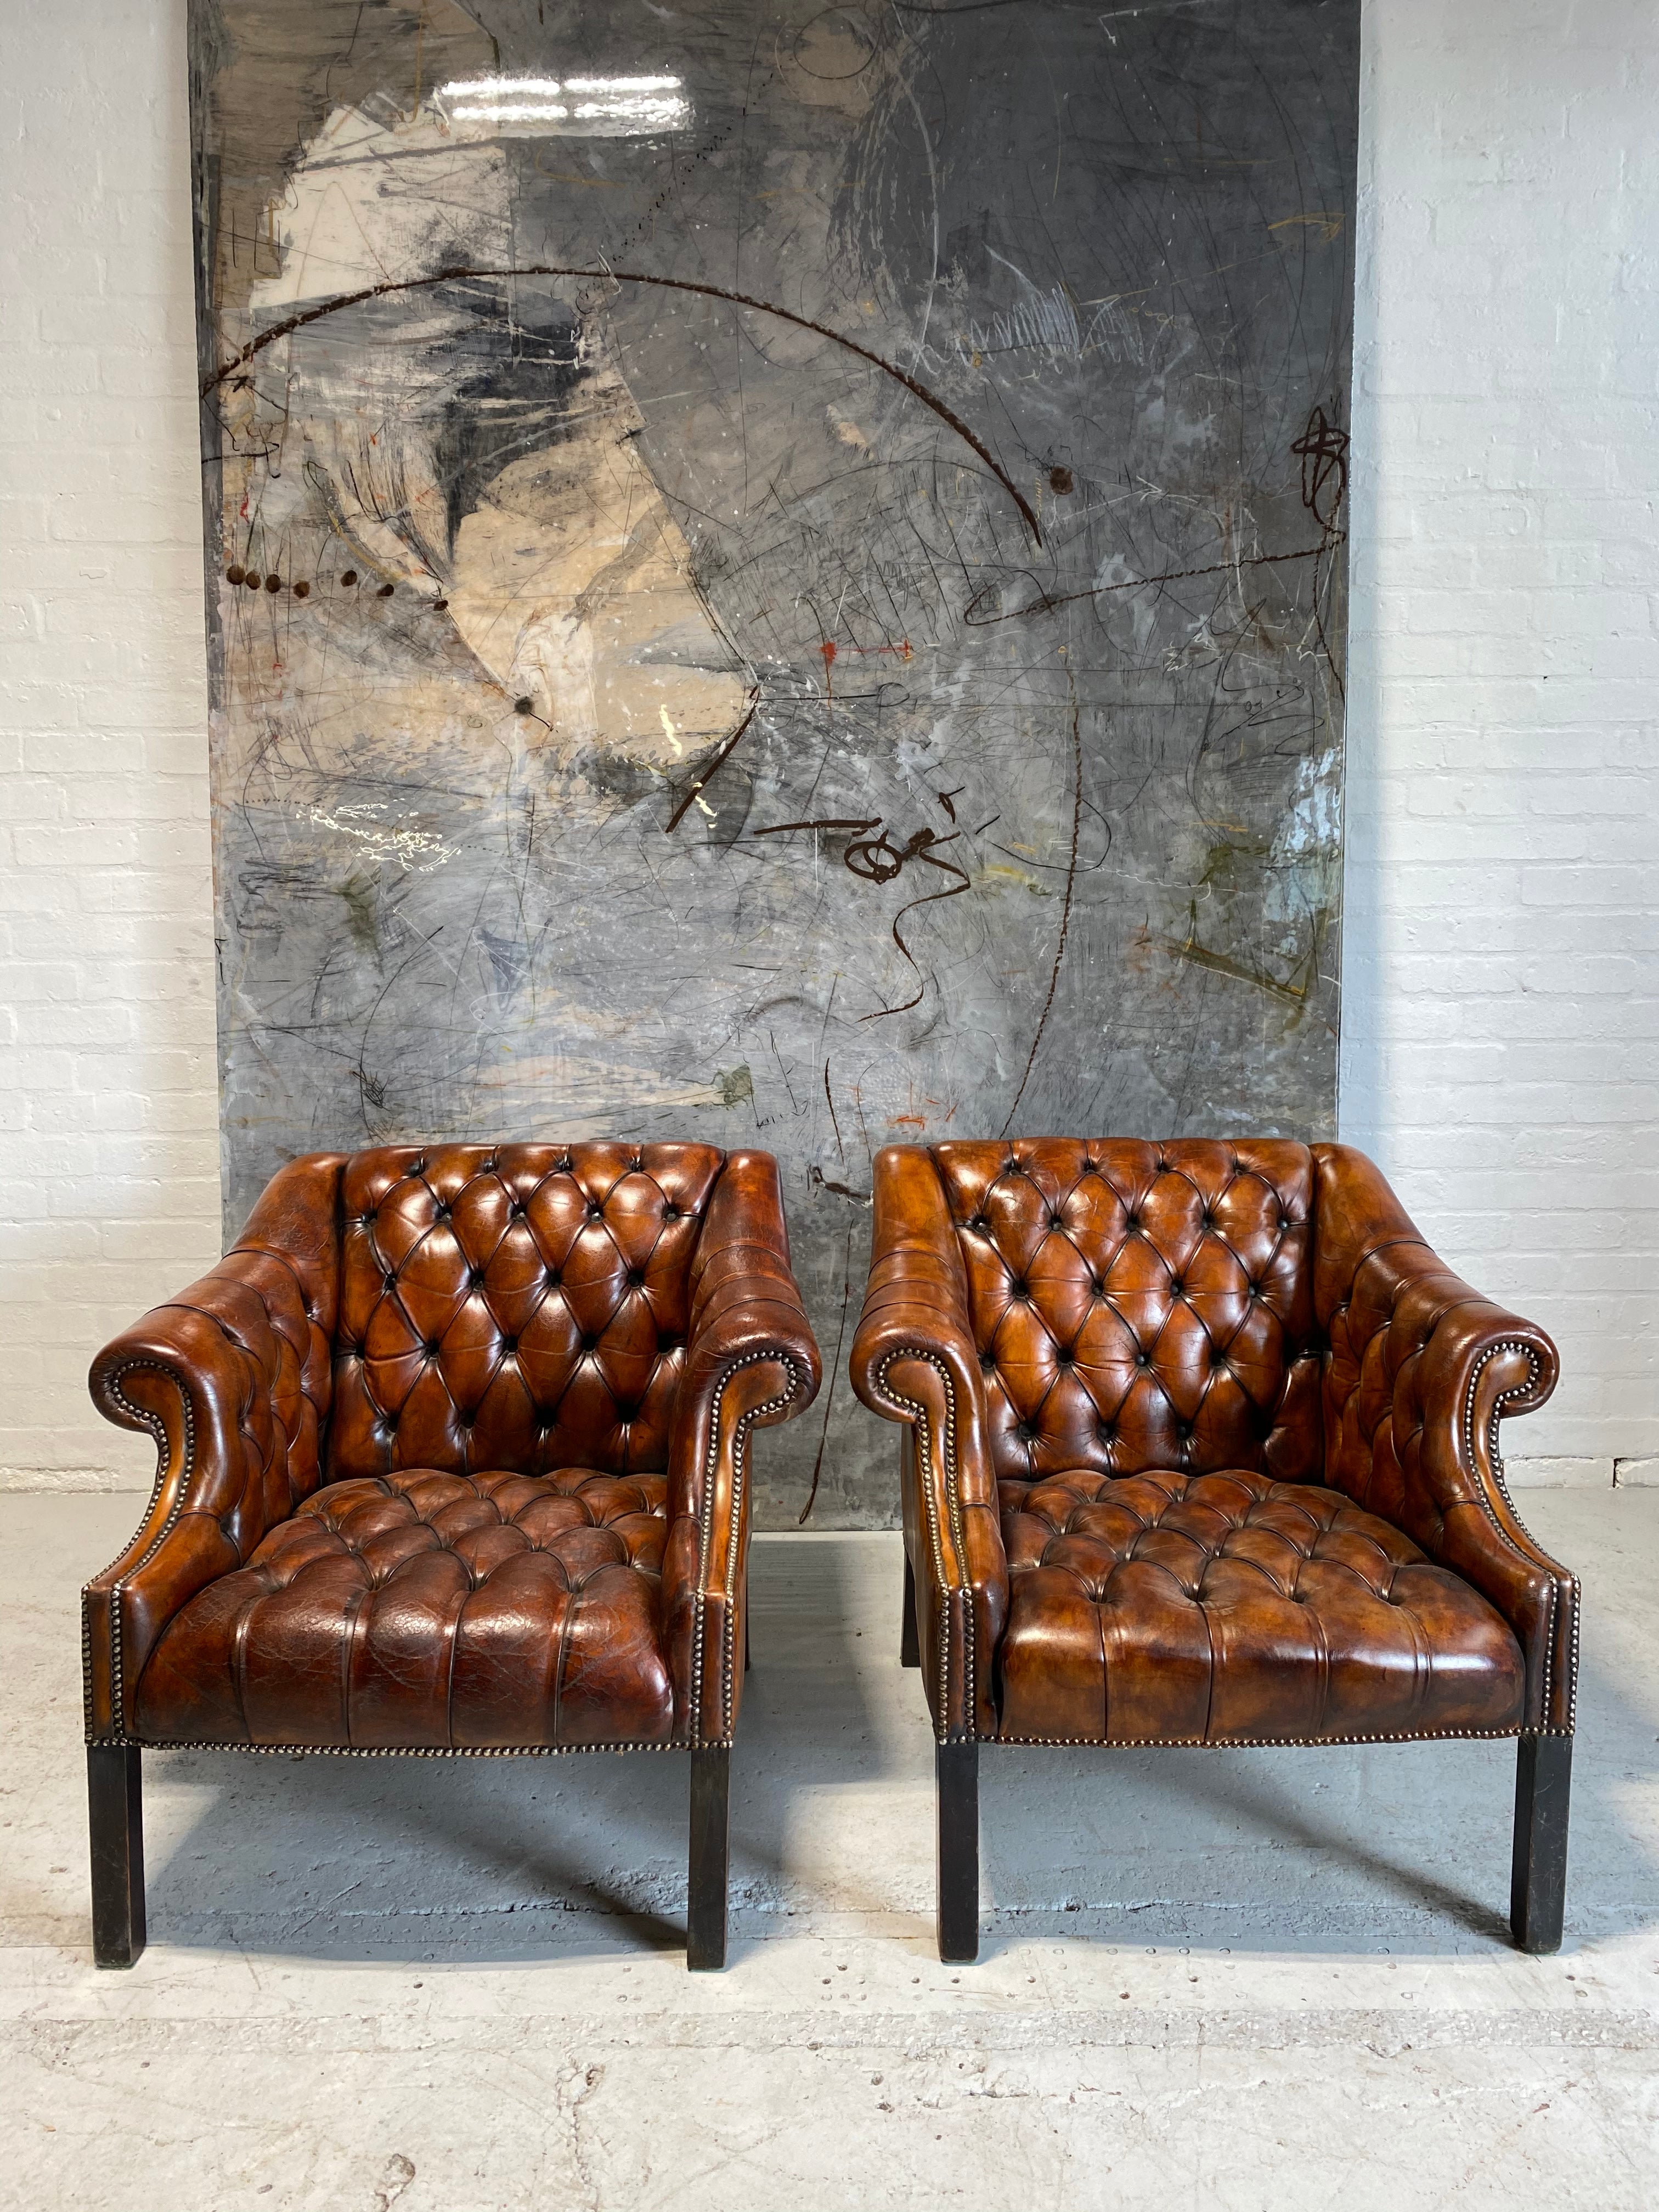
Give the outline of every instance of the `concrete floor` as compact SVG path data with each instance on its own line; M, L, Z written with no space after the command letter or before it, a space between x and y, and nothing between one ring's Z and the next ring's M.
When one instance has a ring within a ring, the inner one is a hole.
M917 1679L896 1665L900 1556L892 1536L760 1538L752 1553L754 1656L733 1768L733 1949L724 1977L689 1978L682 1953L687 1762L661 1755L475 1763L157 1754L146 1763L150 1948L131 1974L95 1973L88 1960L76 1593L137 1521L134 1497L0 1498L0 2022L6 2090L0 2204L31 2208L477 2212L520 2206L617 2212L1072 2208L1509 2207L1520 2197L1613 2212L1659 2203L1659 1492L1528 1493L1528 1522L1585 1578L1587 1611L1565 1948L1553 1960L1522 1960L1505 1944L1513 1747L1468 1743L1298 1752L984 1753L984 1942L977 1967L941 1967L932 1943L931 1742Z

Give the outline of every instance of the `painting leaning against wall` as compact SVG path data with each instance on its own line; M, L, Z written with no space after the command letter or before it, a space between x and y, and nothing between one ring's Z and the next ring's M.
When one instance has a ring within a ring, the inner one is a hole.
M191 0L225 1201L232 1228L285 1158L410 1137L684 1136L780 1156L801 1278L829 1365L857 1316L877 1147L960 1133L1332 1132L1339 999L1345 539L1359 0L1177 0L1136 7L713 0L696 9L486 0ZM793 1523L815 1483L821 1525L884 1524L896 1505L889 1444L838 1380L813 1419L780 1434L759 1469L761 1522Z

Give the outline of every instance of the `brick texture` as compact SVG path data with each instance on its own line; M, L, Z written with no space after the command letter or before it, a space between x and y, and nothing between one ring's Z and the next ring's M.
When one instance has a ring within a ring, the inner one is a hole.
M1553 1404L1509 1432L1514 1480L1603 1483L1659 1479L1659 161L1650 118L1659 90L1659 21L1648 0L1391 1L1367 9L1352 526L1353 595L1341 1129L1382 1163L1426 1233L1477 1285L1545 1324L1560 1342L1564 1376Z
M1554 1405L1512 1432L1517 1481L1659 1480L1659 22L1649 0L1389 0L1367 9L1354 458L1343 1133L1376 1155L1449 1261L1559 1335L1565 1373ZM147 1484L150 1448L99 1423L84 1396L86 1364L107 1334L208 1264L218 1248L217 1148L183 0L81 0L73 27L42 5L12 9L0 94L5 225L0 232L0 1485Z
M148 1485L154 1447L112 1430L92 1411L84 1382L90 1356L113 1330L211 1263L219 1244L211 901L183 0L87 0L69 16L42 5L9 9L0 79L0 1486Z

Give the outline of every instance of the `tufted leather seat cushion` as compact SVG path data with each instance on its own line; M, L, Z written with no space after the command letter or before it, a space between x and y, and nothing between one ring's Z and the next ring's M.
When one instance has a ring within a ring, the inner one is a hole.
M1011 1599L1000 1655L1000 1735L1005 1740L1236 1742L1512 1732L1522 1722L1526 1670L1517 1638L1490 1603L1458 1576L1431 1563L1409 1538L1337 1492L1309 1484L1280 1484L1250 1468L1202 1474L1155 1470L1117 1480L1087 1468L999 1485Z
M137 1686L139 1728L152 1741L464 1749L669 1741L674 1699L663 1643L659 1572L667 1528L664 1474L621 1475L569 1466L544 1474L404 1468L327 1485L269 1533L244 1566L201 1589L168 1625Z

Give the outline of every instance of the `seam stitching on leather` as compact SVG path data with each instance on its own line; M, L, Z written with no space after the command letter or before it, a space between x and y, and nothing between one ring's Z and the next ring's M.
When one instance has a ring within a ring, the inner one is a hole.
M951 1616L936 1496L933 1486L933 1440L926 1406L899 1395L890 1381L890 1370L901 1358L916 1358L933 1367L941 1378L947 1404L943 1457L945 1512L965 1581L963 1629L964 1683L964 1729L970 1738L976 1737L977 1692L975 1603L959 1493L955 1443L957 1414L953 1382L945 1362L923 1346L897 1347L883 1360L876 1377L878 1390L891 1405L908 1411L926 1456L929 1479L923 1484L923 1499L937 1582L946 1600L940 1608L938 1720L935 1726L939 1741L951 1740L950 1704Z

